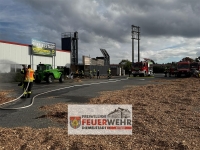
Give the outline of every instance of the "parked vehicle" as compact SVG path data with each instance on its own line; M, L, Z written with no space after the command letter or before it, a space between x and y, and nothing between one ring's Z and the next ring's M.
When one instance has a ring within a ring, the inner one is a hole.
M188 61L181 61L177 63L177 77L181 77L183 75L187 77L190 77L192 74L190 66L190 62Z
M170 65L168 72L169 70L168 74L169 72L169 77L173 76L171 75L177 76L177 63L172 63L171 66Z
M153 62L149 59L144 58L144 61L138 62L133 63L132 69L132 73L134 77L139 76L137 75L144 77L144 76L148 76L153 75L153 65L152 67Z
M48 83L53 83L55 79L56 80L60 80L58 81L62 83L64 80L63 69L53 69L51 65L49 64L40 64L38 65L37 66L37 70L35 72L35 81L36 83L40 83L42 81L46 81Z
M190 64L190 68L191 70L192 76L199 77L200 69L200 62L193 62Z

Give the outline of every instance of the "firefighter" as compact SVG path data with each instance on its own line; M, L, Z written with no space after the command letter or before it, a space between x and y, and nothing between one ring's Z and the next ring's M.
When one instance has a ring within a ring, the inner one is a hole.
M84 76L84 72L85 71L81 70L81 75L82 79Z
M92 70L90 70L89 75L90 80L92 77Z
M165 77L167 77L167 73L168 69L166 66L164 72L165 73Z
M111 76L111 72L110 67L107 72L108 74L108 78L112 77Z
M23 87L25 76L27 67L25 66L27 65L22 65L23 69L22 67L21 73L22 75L21 82L17 85Z
M97 70L93 69L93 75L95 78L96 71Z
M100 79L100 74L98 69L97 74L97 79Z
M34 77L34 70L31 69L31 65L28 65L28 69L27 67L25 76L24 85L24 94L22 98L26 98L27 96L29 99L32 91L31 90L33 85ZM27 88L27 92L26 90Z

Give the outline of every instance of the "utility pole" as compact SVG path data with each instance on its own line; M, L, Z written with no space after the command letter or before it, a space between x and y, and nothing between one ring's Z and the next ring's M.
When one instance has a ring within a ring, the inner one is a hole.
M138 62L140 62L140 44L139 46L140 42L139 44L140 36L140 28L141 27L137 26L132 25L132 63L134 63L134 39L138 40Z
M132 63L134 63L134 38L133 25L132 26Z
M140 41L139 43L140 39L140 36L139 38L140 34L140 27L138 27L138 40L137 38L138 42L138 62L140 62Z

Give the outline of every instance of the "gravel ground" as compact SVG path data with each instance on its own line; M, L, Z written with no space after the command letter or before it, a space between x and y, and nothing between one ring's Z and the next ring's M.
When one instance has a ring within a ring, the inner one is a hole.
M91 136L87 135L81 136L68 136L67 125L67 103L59 103L55 105L49 105L38 108L46 113L42 118L49 118L54 122L58 122L67 126L60 128L53 128L53 127L42 129L33 129L29 127L13 128L0 128L0 149L21 149L19 150L28 149L56 149L83 150L81 149L90 150L115 150L148 149L176 149L180 150L195 149L199 150L200 146L200 88L198 85L200 82L199 78L182 78L184 79L168 80L158 80L152 82L163 82L165 83L154 85L154 84L142 86L130 86L123 90L111 92L102 92L100 97L90 99L89 104L132 104L133 127L132 136L114 136L110 135L100 136ZM1 97L5 97L5 93L4 95Z

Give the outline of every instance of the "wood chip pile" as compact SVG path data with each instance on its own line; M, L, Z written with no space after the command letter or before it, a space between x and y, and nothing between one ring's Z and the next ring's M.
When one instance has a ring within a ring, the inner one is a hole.
M78 78L73 79L74 82L82 82L82 80Z
M115 150L148 149L176 149L180 150L195 149L200 149L200 85L199 87L200 80L197 78L185 78L171 81L166 81L167 84L150 85L129 87L123 90L102 92L100 97L97 97L90 100L89 104L132 104L133 126L132 136L92 136L88 135L80 136L68 136L67 133L67 104L60 103L55 105L42 106L40 109L46 112L45 117L52 119L52 121L57 121L66 125L64 128L58 128L32 129L28 127L20 128L0 128L0 149L51 149L88 150L112 150L117 149Z
M13 99L14 98L12 98L8 95L14 91L12 90L6 90L8 91L3 90L5 91L0 91L0 104L2 104L9 101Z

